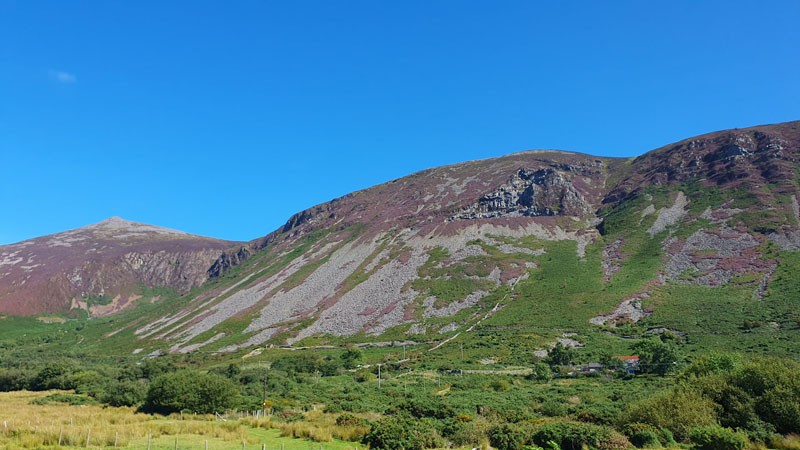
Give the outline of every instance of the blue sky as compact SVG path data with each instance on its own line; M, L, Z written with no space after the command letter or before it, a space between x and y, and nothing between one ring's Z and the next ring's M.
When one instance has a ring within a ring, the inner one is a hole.
M540 148L564 149L608 156L632 156L702 132L800 119L800 2L678 1L349 1L22 1L0 0L0 203L0 245L68 229L116 216L226 239L249 240L273 231L295 212L342 195L430 167Z

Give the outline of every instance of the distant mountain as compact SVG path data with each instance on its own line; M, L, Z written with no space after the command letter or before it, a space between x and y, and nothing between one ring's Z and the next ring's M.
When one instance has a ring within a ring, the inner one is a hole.
M1 277L2 286L14 286L15 303L4 293L0 303L46 305L52 310L102 292L91 287L121 269L127 284L170 285L182 292L211 278L188 295L162 297L158 308L123 313L123 320L108 322L107 336L132 350L233 352L271 344L315 345L353 340L403 340L439 342L458 335L470 336L476 348L490 348L493 339L507 339L536 351L557 341L621 348L630 334L668 333L698 342L724 335L734 348L752 348L774 342L800 351L800 274L800 213L797 170L800 159L800 121L713 133L688 139L631 159L607 158L560 151L534 151L431 169L351 194L294 214L281 229L245 245L206 240L193 244L201 256L176 265L167 257L130 264L128 246L103 260L102 278L62 270L55 284L48 275L23 288L20 274L38 262L25 255L46 255L70 242L67 234L2 248L2 267L17 275ZM173 234L147 240L150 253L189 245ZM99 246L87 232L81 255ZM31 313L34 309L6 308L8 312Z
M93 315L107 315L121 311L142 297L142 288L167 287L183 294L208 280L208 270L224 251L237 243L191 235L184 232L128 221L115 217L99 223L81 228L0 247L0 313L22 315L49 313L64 313L74 309L84 310Z

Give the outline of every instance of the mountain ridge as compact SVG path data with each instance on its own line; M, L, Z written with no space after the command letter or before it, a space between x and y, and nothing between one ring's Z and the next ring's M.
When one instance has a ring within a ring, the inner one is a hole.
M800 212L796 171L800 149L800 121L721 131L679 141L634 158L608 158L563 151L529 151L429 169L371 187L298 212L274 232L246 243L228 243L204 269L204 281L185 290L155 312L131 317L108 333L127 345L164 352L238 352L260 346L336 341L340 339L373 336L433 341L486 329L541 329L560 322L559 330L580 330L585 336L635 326L686 333L698 326L687 323L675 306L684 298L709 297L722 306L736 298L737 320L748 315L764 316L790 334L793 307L789 298L767 308L748 303L748 297L762 302L781 297L773 288L793 260L783 254L800 248Z

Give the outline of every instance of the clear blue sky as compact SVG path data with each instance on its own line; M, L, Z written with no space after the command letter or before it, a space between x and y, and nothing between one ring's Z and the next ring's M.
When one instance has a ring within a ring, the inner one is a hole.
M342 195L430 167L538 148L564 149L608 156L632 156L685 137L715 130L800 119L800 1L375 1L72 1L0 0L0 245L85 225L114 216L226 239L247 240L272 232L295 212Z

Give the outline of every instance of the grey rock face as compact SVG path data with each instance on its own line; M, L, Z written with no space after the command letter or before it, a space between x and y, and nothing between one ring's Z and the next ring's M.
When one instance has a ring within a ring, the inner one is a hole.
M508 182L492 192L483 195L476 204L469 207L452 218L454 219L466 219L489 218L508 216L582 216L590 213L590 207L583 197L563 175L553 168L535 170L519 169Z
M208 270L207 273L209 279L219 277L234 267L244 262L252 256L253 250L247 247L243 246L237 250L224 253L217 258Z

